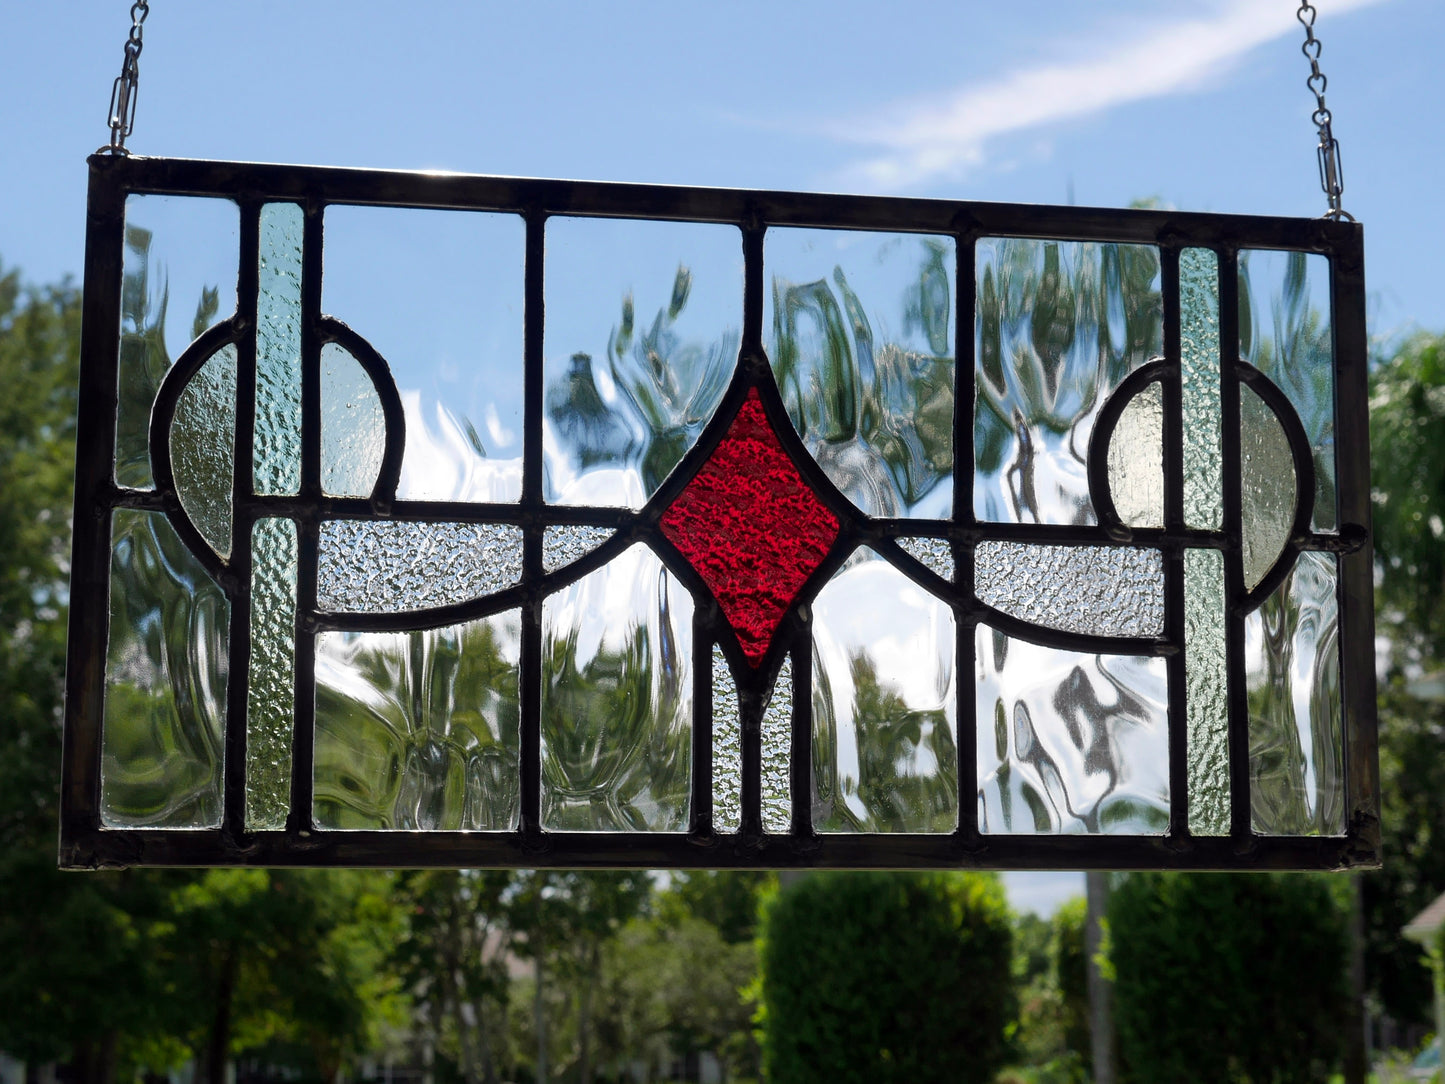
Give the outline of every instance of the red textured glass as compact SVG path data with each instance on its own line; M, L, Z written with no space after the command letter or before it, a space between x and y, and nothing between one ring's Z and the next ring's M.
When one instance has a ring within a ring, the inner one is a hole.
M689 561L715 595L750 664L756 667L766 654L776 629L804 584L826 556L838 532L838 522L812 491L782 446L754 389L750 392L721 443L661 518L661 531Z

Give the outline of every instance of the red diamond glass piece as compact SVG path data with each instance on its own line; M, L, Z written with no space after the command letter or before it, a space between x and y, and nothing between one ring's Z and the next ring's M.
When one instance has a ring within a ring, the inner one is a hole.
M750 664L756 667L765 656L776 629L805 582L825 558L838 532L838 521L812 491L781 444L767 418L757 392L753 388L718 447L660 519L663 534L688 559L716 597Z

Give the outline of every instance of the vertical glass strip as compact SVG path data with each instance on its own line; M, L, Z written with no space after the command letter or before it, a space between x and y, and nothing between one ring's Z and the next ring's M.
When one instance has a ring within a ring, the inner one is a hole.
M304 216L298 204L276 203L263 206L260 217L259 291L257 307L256 407L254 449L254 482L257 493L291 496L299 491L301 458L301 283Z
M251 830L284 829L289 811L294 703L294 674L297 574L297 532L293 520L281 518L259 519L253 527L250 625L251 649L247 710L246 827Z
M1192 834L1202 836L1230 834L1231 804L1229 763L1224 581L1223 557L1219 551L1192 549L1185 552L1185 666L1187 689L1188 828Z
M771 695L764 710L762 721L762 770L761 787L763 828L767 833L785 834L791 830L792 803L790 790L793 701L793 686L790 657L783 660Z
M1180 296L1184 474L1183 485L1184 512L1187 527L1212 530L1222 526L1222 480L1218 258L1211 249L1185 248L1180 255Z
M738 832L741 822L741 720L737 688L721 648L715 644L713 648L712 681L713 755L713 823L715 832Z

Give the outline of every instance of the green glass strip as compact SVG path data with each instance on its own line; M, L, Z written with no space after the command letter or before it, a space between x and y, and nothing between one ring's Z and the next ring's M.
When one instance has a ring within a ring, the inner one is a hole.
M1185 248L1180 255L1181 355L1184 475L1183 482L1184 515L1189 528L1218 530L1222 525L1222 478L1218 258L1211 249Z
M256 404L253 471L255 488L260 494L293 495L299 491L301 456L301 289L303 214L298 204L278 203L263 206L260 217L259 293L257 307Z
M1229 835L1231 797L1228 749L1228 719L1223 556L1219 551L1192 549L1185 552L1185 659L1187 698L1187 753L1189 800L1188 817L1190 833L1201 836Z
M297 574L297 533L293 520L268 517L255 522L252 537L251 610L250 619L251 650L247 714L246 825L249 830L284 829L289 811L291 789Z

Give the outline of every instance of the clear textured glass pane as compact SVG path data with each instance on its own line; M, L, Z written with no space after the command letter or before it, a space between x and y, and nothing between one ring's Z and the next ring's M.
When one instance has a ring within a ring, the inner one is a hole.
M495 524L389 521L328 521L320 526L317 605L333 611L386 613L401 610L421 610L469 601L519 583L522 569L522 533L520 528Z
M228 674L229 603L220 588L180 541L163 514L118 510L114 513L110 608L101 765L101 822L108 827L204 828L220 824L224 725Z
M591 831L685 831L690 809L692 717L692 599L652 552L640 543L545 601L542 620L541 754L543 826L548 829Z
M253 479L258 493L288 495L299 492L301 463L301 286L304 219L300 205L285 203L264 204L260 214L259 292L257 302L256 377Z
M1005 542L981 542L975 550L975 594L983 602L1008 615L1047 628L1103 636L1159 636L1164 630L1164 574L1162 553L1156 550L1099 546L1074 547Z
M955 246L949 237L838 230L770 229L765 238L765 345L789 415L807 447L829 477L859 508L870 515L945 518L952 513L953 431L955 387Z
M713 819L715 831L722 833L737 832L741 824L741 781L742 777L741 750L742 739L740 706L737 687L721 648L714 644L712 670L713 783Z
M1162 658L1082 653L1035 645L979 624L976 633L976 672L978 794L980 830L986 833L1061 834L1087 833L1162 834L1167 828L1169 809L1167 675Z
M819 832L950 832L958 822L958 761L956 744L955 625L952 610L866 547L820 591L813 605L813 821Z
M1226 616L1223 557L1218 551L1193 549L1185 551L1185 661L1187 696L1187 751L1189 796L1188 825L1194 835L1227 835L1231 830L1231 794L1228 735L1228 698L1225 632Z
M552 572L585 556L613 535L613 528L575 525L566 525L545 528L542 551L543 571Z
M1162 385L1153 381L1130 400L1121 413L1108 445L1107 468L1110 495L1120 520L1127 525L1143 527L1162 527L1164 518L1163 419Z
M545 493L549 502L639 508L693 444L719 402L736 365L742 319L742 246L739 232L733 226L552 217L546 225L545 437Z
M1283 427L1268 405L1246 386L1240 386L1242 559L1245 585L1251 590L1263 579L1280 555L1291 534L1296 508L1298 488L1292 455Z
M290 805L294 705L297 568L297 530L290 519L266 518L255 521L252 537L251 610L250 618L251 648L247 712L246 826L252 830L284 829Z
M369 497L379 475L385 451L386 423L380 399L370 376L353 356L337 343L325 343L321 352L321 466L323 491L330 495Z
M523 332L525 228L519 216L488 213L363 207L329 207L326 212L323 308L361 334L388 362L405 408L406 444L398 496L403 499L513 502L520 498L522 470Z
M1085 457L1097 410L1128 373L1162 351L1162 311L1158 250L1151 246L1063 242L1022 239L982 239L977 246L975 453L975 515L985 521L1084 524L1097 522L1088 491Z
M1184 518L1188 527L1199 529L1220 529L1223 515L1222 480L1218 258L1212 250L1188 247L1180 253L1181 363L1184 474L1183 479Z
M1253 828L1257 833L1273 835L1339 835L1345 830L1345 802L1336 559L1328 553L1304 552L1286 581L1245 622L1245 663L1250 715L1250 767Z
M919 537L901 537L896 540L902 549L943 579L953 581L955 574L955 566L951 543L947 539Z
M784 658L771 695L764 709L761 730L761 781L762 825L765 832L784 834L791 830L792 809L791 790L793 691L791 658Z
M234 345L225 346L205 362L179 395L170 430L170 449L174 481L179 500L188 518L218 555L229 558L232 545L232 507L236 401L237 357Z
M1313 451L1316 479L1313 525L1316 530L1329 531L1337 528L1334 414L1334 376L1329 263L1325 256L1294 252L1272 251L1241 251L1239 260L1240 326L1240 356L1258 368L1283 391L1300 418Z
M126 199L119 362L115 480L119 485L149 489L153 484L149 455L148 427L155 394L174 360L202 332L235 312L238 271L239 217L238 206L227 200L133 194Z
M517 827L520 815L518 664L520 648L520 611L513 611L437 629L382 633L326 631L316 636L316 701L314 815L319 828L360 829L509 831Z

